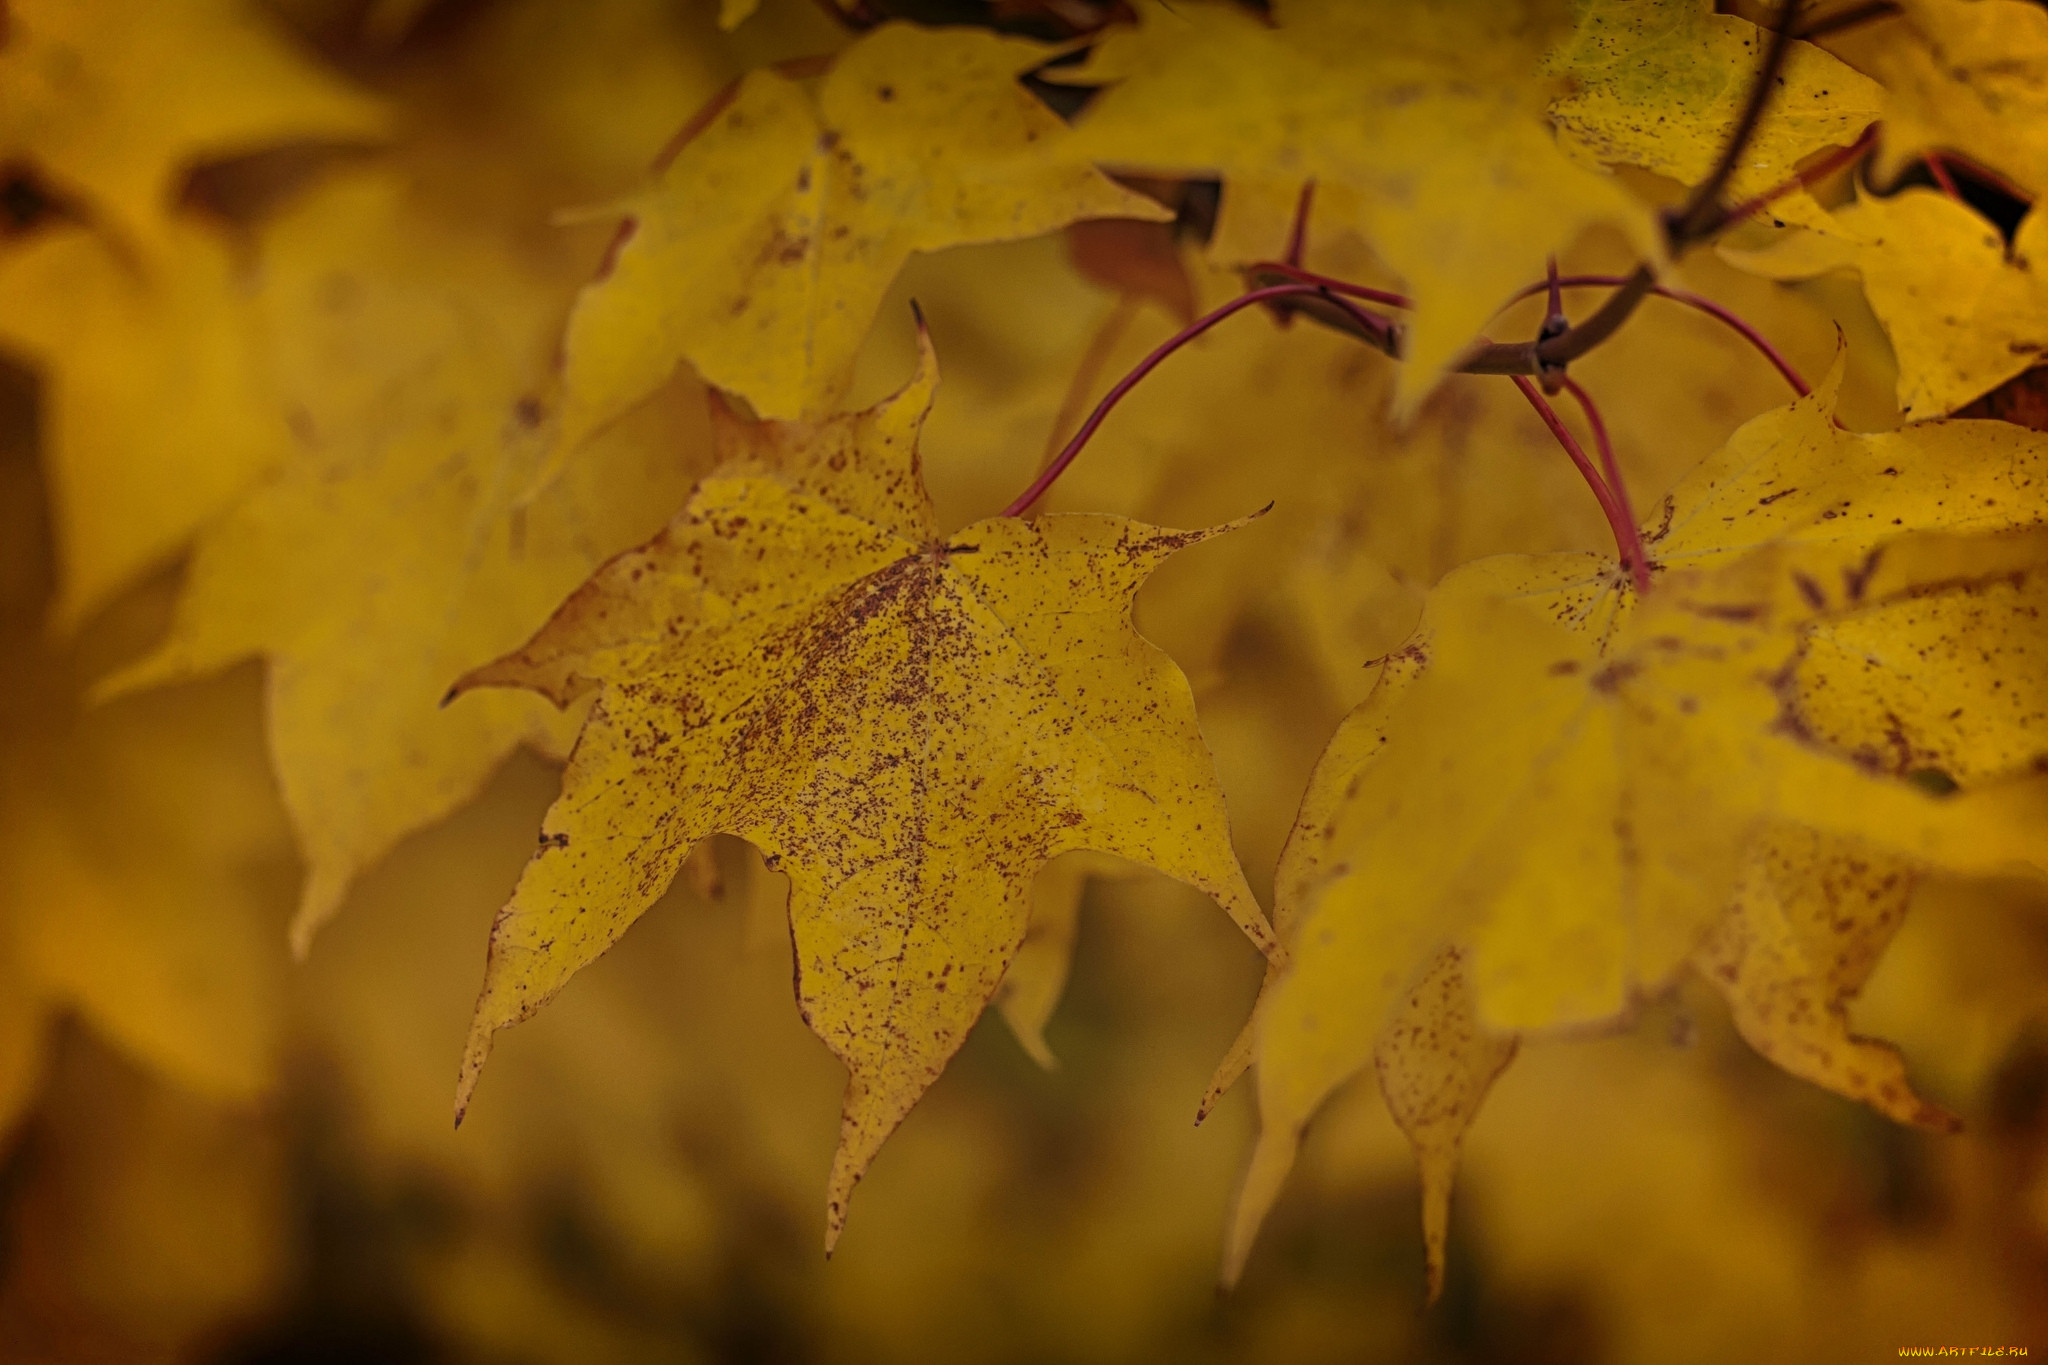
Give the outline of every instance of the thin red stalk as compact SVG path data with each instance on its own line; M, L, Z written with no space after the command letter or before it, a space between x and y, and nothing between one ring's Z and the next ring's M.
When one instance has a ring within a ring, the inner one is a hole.
M1798 395L1806 396L1811 388L1796 369L1753 326L1727 308L1703 296L1662 286L1652 286L1650 292L1707 314L1738 332L1774 366ZM1332 294L1400 308L1412 308L1412 301L1401 295L1374 289L1279 262L1261 262L1247 268L1250 272L1280 275L1301 283L1319 286ZM1629 283L1626 276L1574 275L1558 277L1559 288L1619 287ZM1547 280L1519 290L1511 302L1549 289Z
M1952 150L1939 153L1945 168L1959 166L1967 170L1970 176L1987 184L2024 205L2030 206L2036 201L2033 194L1997 172L1970 158L1962 156Z
M1712 317L1736 331L1773 365L1798 395L1804 397L1810 393L1810 387L1799 373L1762 334L1737 314L1705 296L1661 286L1652 286L1651 293L1695 309ZM1575 275L1561 277L1557 282L1561 288L1617 287L1627 283L1627 277L1610 275ZM1546 281L1528 286L1514 296L1515 300L1531 296L1548 288Z
M1392 327L1390 320L1368 311L1346 298L1324 288L1318 295L1328 303L1346 314L1368 332L1376 333L1382 340L1383 346L1392 346Z
M1881 125L1873 123L1848 147L1839 149L1779 184L1727 210L1723 216L1723 225L1735 223L1759 211L1778 198L1815 182L1862 157L1874 143Z
M1936 151L1929 151L1924 158L1931 175L1942 192L1952 200L1961 202L1963 197L1947 168L1942 154Z
M1403 309L1414 307L1412 301L1405 296L1360 285L1334 277L1307 270L1286 262L1268 261L1256 263L1245 268L1251 274L1266 273L1280 275L1297 282L1317 286L1334 294Z
M1639 594L1647 592L1650 586L1649 569L1639 533L1633 521L1578 442L1534 384L1524 375L1509 375L1512 380L1565 450L1598 501L1608 521L1620 555Z
M1279 298L1312 295L1331 296L1323 285L1303 282L1268 286L1250 291L1223 304L1179 330L1151 352L1105 394L1076 433L1022 493L1000 515L1020 516L1054 483L1078 455L1112 409L1132 388L1169 356L1223 320L1251 306ZM1361 317L1372 317L1358 310Z
M1592 397L1578 382L1567 375L1562 380L1563 387L1570 392L1578 404L1593 434L1600 458L1603 475L1619 511L1629 527L1634 544L1632 552L1635 561L1644 561L1647 557L1640 540L1639 523L1604 420Z
M1307 223L1315 189L1315 181L1311 179L1305 181L1299 196L1286 248L1285 262L1290 266L1299 267L1304 259Z

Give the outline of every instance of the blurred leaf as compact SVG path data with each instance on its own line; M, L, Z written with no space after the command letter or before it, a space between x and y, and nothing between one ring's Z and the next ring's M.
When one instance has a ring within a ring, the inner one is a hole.
M1885 86L1881 178L1892 180L1903 166L1930 150L1957 150L2008 177L2032 194L2048 193L2048 103L2044 103L2044 77L2048 77L2048 16L2024 0L1903 0L1901 20L1846 31L1831 42L1844 57Z
M1662 254L1649 214L1609 179L1570 161L1556 146L1542 112L1553 92L1534 68L1560 26L1553 7L1539 2L1416 7L1389 0L1293 0L1276 8L1276 25L1229 4L1150 5L1137 32L1111 32L1069 80L1110 85L1080 120L1078 142L1088 154L1113 165L1224 178L1226 201L1241 196L1293 207L1305 181L1316 183L1312 227L1340 224L1360 232L1416 299L1396 407L1411 412L1514 289L1542 275L1545 258L1597 223L1617 224L1651 258ZM1279 253L1278 241L1262 247L1218 241L1218 258L1231 263Z
M969 30L927 31L888 25L834 58L813 92L798 79L769 70L752 72L726 101L714 101L653 187L624 202L621 241L605 275L584 293L569 326L562 444L568 450L659 386L684 359L707 381L745 397L763 416L788 418L829 414L888 283L914 252L1035 235L1084 217L1166 215L1155 203L1118 187L1090 166L1061 123L1016 83L1015 76L1051 55L1044 47ZM930 141L934 125L954 130L954 141ZM714 216L698 209L711 200L722 206Z
M271 752L310 868L292 938L300 953L339 906L351 881L406 834L468 800L495 765L520 742L563 753L577 724L534 700L499 694L440 709L449 684L467 668L518 641L593 567L658 524L659 510L681 495L703 440L674 418L622 428L530 504L517 501L533 470L547 345L564 292L544 267L459 228L401 181L378 175L345 179L308 199L266 233L265 313L281 387L290 398L299 440L291 464L203 537L169 639L155 655L109 681L116 692L206 672L255 654L269 659Z
M1753 421L1669 498L1647 544L1667 578L1639 602L1612 563L1589 556L1483 560L1451 575L1432 593L1421 627L1331 743L1282 862L1276 920L1297 956L1269 982L1255 1024L1263 1132L1240 1203L1228 1264L1234 1274L1291 1161L1304 1123L1333 1088L1370 1058L1400 992L1447 943L1470 943L1480 1021L1498 1029L1583 1024L1617 1016L1634 990L1664 982L1728 905L1745 845L1763 823L1786 821L1926 862L1984 874L2040 857L2043 814L2038 786L1997 786L1946 801L1851 763L1796 721L1780 688L1802 658L1804 628L1835 610L1888 600L1955 577L1979 551L1951 542L1903 548L1892 538L1915 532L1993 532L2039 525L2044 507L2028 494L2048 447L2019 429L1966 422L1859 438L1830 425L1838 374L1816 395ZM1880 897L1858 907L1857 932L1878 935L1898 913ZM1884 674L1850 668L1830 686L1885 688Z
M1735 15L1717 14L1704 0L1576 0L1577 26L1546 58L1545 69L1572 82L1570 92L1551 104L1550 115L1568 139L1602 162L1634 164L1692 186L1706 180L1731 135L1761 60L1760 29ZM1780 82L1727 185L1728 198L1740 203L1791 178L1800 160L1828 145L1849 145L1880 115L1881 88L1820 49L1794 42ZM1800 223L1824 221L1824 213L1802 188L1772 202L1772 214Z
M198 164L289 143L366 141L382 137L388 124L378 105L291 47L250 0L182 0L174 4L127 0L85 5L75 0L10 0L0 71L0 159L26 162L48 177L61 196L82 198L87 220L107 230L123 254L139 250L147 264L174 227L173 210L181 178Z

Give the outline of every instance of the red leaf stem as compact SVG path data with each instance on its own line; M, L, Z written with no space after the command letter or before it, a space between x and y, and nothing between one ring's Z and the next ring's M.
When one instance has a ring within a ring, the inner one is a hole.
M1761 210L1777 199L1806 186L1861 158L1874 145L1882 125L1872 122L1851 146L1839 149L1775 186L1726 210L1721 220L1722 227L1737 222Z
M1942 192L1953 201L1963 202L1963 197L1947 168L1943 155L1937 151L1928 151L1924 158L1930 174Z
M1631 530L1634 546L1633 555L1636 562L1646 561L1647 555L1640 540L1639 523L1603 417L1590 394L1574 379L1566 375L1562 380L1562 386L1571 393L1578 404L1593 434L1600 459L1603 475L1621 514Z
M1000 515L1017 517L1033 505L1071 464L1116 404L1166 358L1228 317L1249 307L1279 298L1315 295L1331 300L1367 326L1384 330L1385 320L1346 304L1329 288L1319 283L1299 282L1257 288L1224 303L1176 332L1152 351L1105 394L1076 433L1031 483Z
M1760 332L1734 312L1708 298L1690 292L1656 285L1649 292L1707 314L1738 332L1772 364L1799 396L1806 396L1811 390L1801 375ZM1279 262L1260 262L1246 268L1250 273L1278 275L1297 282L1319 286L1331 294L1401 308L1412 308L1412 301L1402 295L1375 289ZM1557 278L1559 288L1619 287L1628 283L1627 277L1603 275L1570 275ZM1549 280L1527 286L1510 298L1511 302L1548 290Z
M1638 594L1646 593L1650 586L1649 567L1638 529L1616 494L1589 459L1581 446L1534 384L1524 375L1509 375L1512 380L1562 446L1595 496L1610 525L1622 562L1629 570ZM1604 427L1595 421L1595 433L1604 437Z
M1714 318L1736 331L1773 365L1797 394L1803 397L1810 393L1810 387L1799 373L1760 332L1736 313L1711 299L1686 291L1660 286L1652 286L1652 294L1692 308ZM1627 277L1616 275L1575 275L1561 277L1557 283L1564 288L1599 287L1617 287L1627 283ZM1547 289L1548 283L1544 282L1527 286L1516 294L1513 301L1532 296Z
M1287 262L1267 261L1244 267L1247 273L1256 275L1262 273L1278 275L1299 283L1313 285L1337 295L1409 310L1414 306L1412 300L1403 295L1375 289L1305 269Z

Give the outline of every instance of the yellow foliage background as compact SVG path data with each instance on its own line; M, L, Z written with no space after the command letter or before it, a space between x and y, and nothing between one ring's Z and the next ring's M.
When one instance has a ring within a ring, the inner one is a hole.
M1959 1137L1909 1130L1776 1071L1736 1036L1720 998L1693 981L1600 1037L1529 1040L1466 1141L1443 1302L1423 1314L1413 1158L1370 1084L1352 1084L1319 1119L1242 1285L1217 1295L1217 1248L1255 1118L1243 1088L1197 1130L1192 1109L1259 987L1259 958L1206 898L1153 872L1057 863L1040 885L1079 886L1078 955L1039 1067L991 1015L875 1163L834 1259L816 1254L818 1186L836 1142L842 1073L790 1007L791 962L770 875L743 846L723 841L550 1009L500 1041L486 1100L458 1134L447 1107L490 927L557 787L563 731L539 703L514 744L484 742L388 836L308 850L307 819L333 797L271 776L280 707L331 727L309 761L339 770L366 741L430 719L349 714L315 684L282 690L278 658L453 675L524 636L516 621L450 645L441 612L479 561L430 553L472 506L408 508L401 531L315 506L275 573L306 590L403 565L397 588L323 636L281 603L233 606L247 639L191 642L172 600L202 569L173 553L309 421L395 411L393 450L545 380L574 292L607 252L609 224L553 215L632 192L674 129L739 73L844 42L817 6L785 0L724 31L715 0L282 1L272 6L162 5L235 32L191 47L193 64L232 51L219 88L259 89L246 24L332 87L289 110L187 118L216 88L139 61L179 182L42 175L61 222L21 222L0 248L0 286L101 234L115 264L64 263L86 286L36 274L0 331L0 869L0 1361L715 1361L1868 1361L1910 1344L2048 1344L2048 896L2038 882L1926 882L1851 1018L1904 1048L1920 1092L1964 1119ZM1204 526L1252 511L1275 476L1313 493L1165 568L1139 601L1139 624L1189 672L1249 878L1263 898L1314 759L1364 681L1346 661L1400 642L1433 578L1482 552L1598 548L1605 531L1540 428L1499 381L1454 376L1398 434L1381 422L1391 379L1343 338L1251 320L1182 357L1119 413L1052 503ZM1056 236L916 257L879 307L848 401L872 402L911 370L910 299L928 316L945 372L923 448L941 528L992 514L1037 468L1092 341L1111 377L1176 324L1160 304L1119 300ZM1642 507L1781 392L1773 375L1700 318L1646 310L1629 337L1578 367L1603 396ZM1844 420L1863 430L1898 422L1891 346L1853 284L1782 253L1770 283L1702 254L1682 266L1685 283L1741 309L1815 377L1847 338ZM657 526L710 456L700 388L689 376L605 437L609 472L547 581L504 588L544 607L593 563ZM252 243L296 232L314 301L322 262L348 256L401 300L453 300L378 322L372 348L482 314L453 363L393 399L380 359L326 351L315 304L281 304L246 274ZM194 387L132 359L221 334L250 306L255 350L283 348L282 397ZM1362 570L1305 504L1320 496L1402 508L1395 580ZM364 248L326 241L348 188L402 182L418 222ZM102 485L133 520L102 543L66 527ZM1625 268L1627 239L1594 230L1561 263L1569 272ZM101 310L81 289L224 278ZM302 964L285 947L293 916L333 919ZM136 665L177 682L148 692L94 686ZM1312 264L1371 271L1357 241L1334 240ZM1367 478L1330 458L1369 440L1389 452ZM1624 183L1653 203L1675 192L1645 174ZM1201 298L1230 289L1191 260Z

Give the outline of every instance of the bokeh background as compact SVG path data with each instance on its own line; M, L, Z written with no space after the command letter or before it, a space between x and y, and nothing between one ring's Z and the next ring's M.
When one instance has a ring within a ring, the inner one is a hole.
M1255 1118L1242 1090L1198 1130L1193 1105L1257 991L1259 960L1213 905L1158 876L1092 863L1047 874L1081 896L1075 970L1045 1036L1058 1068L1036 1065L994 1011L875 1163L832 1262L818 1254L842 1073L797 1017L774 877L727 841L541 1016L505 1035L465 1128L450 1128L452 1082L492 918L528 854L559 769L540 755L515 756L463 810L413 837L360 881L302 965L284 947L301 869L264 749L264 664L104 702L88 690L162 635L180 576L175 562L70 630L53 630L47 356L11 340L0 376L0 929L0 1215L0 1360L12 1362L1207 1361L1677 1362L1879 1360L1903 1345L2048 1345L2048 893L2036 883L1928 883L1853 1015L1860 1029L1901 1043L1922 1092L1964 1117L1960 1137L1913 1132L1777 1072L1739 1041L1713 993L1682 981L1612 1033L1527 1041L1467 1141L1443 1301L1426 1311L1412 1158L1368 1084L1346 1090L1324 1115L1237 1291L1216 1290L1221 1231ZM1385 424L1386 365L1339 336L1253 317L1183 356L1118 414L1058 502L1198 525L1280 500L1267 522L1165 571L1140 602L1140 623L1193 677L1248 871L1262 895L1310 767L1376 652L1398 642L1433 575L1479 553L1599 544L1598 515L1533 419L1480 380L1454 379L1410 430ZM179 211L245 245L355 173L403 173L462 240L540 260L559 316L604 253L610 225L554 217L630 191L676 128L738 72L844 42L819 5L783 0L723 33L714 0L280 0L248 8L291 43L394 111L391 141L192 168ZM925 447L940 519L956 525L1001 507L1089 394L1228 281L1201 266L1202 187L1169 187L1181 224L954 251L915 262L884 309L854 395L872 399L908 373L912 297L929 315L946 375ZM1586 361L1643 502L1782 393L1755 359L1691 315L1647 310L1628 340ZM1891 425L1889 356L1850 278L1786 287L1743 277L1706 255L1686 264L1691 284L1739 306L1812 374L1848 345L1850 424ZM20 168L6 187L0 265L64 224L63 204ZM695 382L682 375L645 431L686 474L707 459ZM1369 274L1362 247L1315 242L1311 262ZM1592 238L1566 269L1613 266L1621 245ZM2031 376L1997 410L2025 419Z

